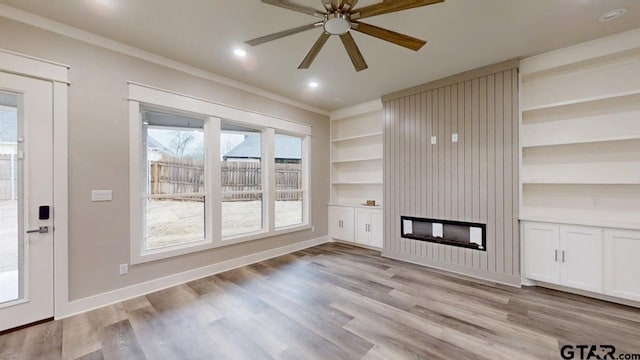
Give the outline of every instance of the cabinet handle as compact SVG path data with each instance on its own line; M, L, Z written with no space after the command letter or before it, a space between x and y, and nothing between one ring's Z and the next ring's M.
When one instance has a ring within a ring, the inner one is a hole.
M565 261L565 252L563 249L562 254L562 263L566 262Z
M558 259L558 251L559 250L555 249L555 260L557 263Z
M371 232L370 231L370 224L367 224L367 231Z

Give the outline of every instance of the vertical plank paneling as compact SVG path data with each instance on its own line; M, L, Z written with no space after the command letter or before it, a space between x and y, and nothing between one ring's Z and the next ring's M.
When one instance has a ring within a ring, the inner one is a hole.
M457 177L458 169L458 143L451 143L451 187L451 219L458 219L458 181ZM454 134L458 133L457 121L458 115L458 84L451 85L451 133ZM452 248L452 263L458 264L459 259L458 254L458 248Z
M496 256L496 272L504 272L504 212L503 208L504 204L504 166L503 162L504 158L503 154L504 150L504 96L503 92L504 78L503 73L497 73L495 80L495 131L496 149L495 156L496 162L495 166L496 174L495 182L496 200L496 215L495 234L497 255Z
M415 190L419 187L417 186L416 161L416 122L416 95L412 95L410 98L410 114L409 118L410 122L410 132L409 136L410 140L410 170L411 176L410 180L411 182L410 187L413 193L410 197L411 211L412 216L416 216L416 199L418 198ZM416 245L414 241L410 241L410 253L415 254Z
M428 151L428 143L426 139L428 139L428 134L427 127L428 129L427 114L427 92L422 92L420 99L420 118L422 126L421 129L421 177L422 196L421 199L421 216L428 217L427 209L428 193L428 181L429 179L427 167ZM421 244L421 256L427 257L426 248L427 250L427 243L423 242Z
M512 127L512 121L504 121L503 136L504 140L503 151L504 179L503 177L504 191L504 203L503 208L504 214L513 214L513 203L512 188L513 184L512 173ZM504 273L513 274L512 261L512 242L507 240L511 239L513 223L510 219L505 218L504 225ZM503 93L504 99L503 103L504 111L504 119L510 119L512 112L511 71L504 71L504 80Z
M471 221L473 214L473 202L472 183L473 179L472 158L473 135L472 126L472 81L465 81L465 126L465 179L465 216L464 220ZM465 256L465 265L471 267L473 266L472 257L472 251L464 248Z
M398 245L400 241L400 237L398 231L397 219L400 218L400 158L400 144L402 137L399 131L400 129L400 99L393 101L393 106L394 122L393 126L394 138L395 138L393 146L393 161L394 167L393 172L395 180L392 185L394 189L394 204L393 223L394 227L393 242L393 250L399 253L400 249Z
M480 136L479 126L480 120L480 98L479 79L474 79L472 82L472 222L479 222L480 204L480 184L479 180L480 176L480 150L479 152ZM472 266L478 268L480 267L479 260L479 252L475 251L472 251Z
M457 123L459 136L458 137L458 184L457 188L458 196L458 210L457 219L465 219L465 196L464 192L465 176L466 175L464 166L465 148L466 138L465 133L464 122L465 114L464 83L458 83L458 114ZM465 255L466 253L464 249L458 248L458 263L464 265L465 263Z
M519 239L519 190L519 147L520 149L519 140L519 72L517 68L512 70L512 122L513 126L512 133L512 152L513 163L512 172L513 186L512 190L513 198L512 239ZM512 261L513 263L513 275L520 276L520 241L513 241Z
M425 139L427 151L425 155L426 159L427 185L427 196L426 200L427 218L434 218L433 207L432 205L434 196L433 189L434 178L433 173L433 147L430 143L430 139L433 134L433 91L426 92L426 106L427 128L427 135ZM426 246L427 254L427 258L431 259L433 256L433 243L427 243Z
M480 89L479 110L480 117L479 122L479 137L480 141L479 146L479 167L480 171L479 178L479 209L480 211L478 220L482 223L487 223L487 154L487 77L481 77L479 84ZM488 269L488 261L486 252L479 253L480 259L480 268L486 270Z
M495 176L496 172L495 165L495 153L496 149L495 142L495 75L488 75L487 82L487 115L488 119L487 130L487 147L488 151L487 158L487 174L488 178L487 201L487 247L490 249L496 249L495 236L495 190ZM489 251L488 258L488 271L496 271L496 251Z
M519 275L518 183L518 71L514 69L476 78L392 100L386 103L384 113L387 118L384 129L385 232L386 236L384 247L398 256L406 255L408 260L425 259L425 263L454 265L470 273L485 276L491 273L515 277ZM487 252L459 248L400 238L400 215L407 215L487 223ZM458 142L454 143L451 138L454 133L458 133ZM431 145L431 136L436 136L437 144Z

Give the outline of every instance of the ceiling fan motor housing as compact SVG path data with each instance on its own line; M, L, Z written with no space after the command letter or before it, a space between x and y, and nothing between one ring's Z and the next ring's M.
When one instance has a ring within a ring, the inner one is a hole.
M324 30L328 33L334 35L341 35L347 33L351 28L351 23L349 14L337 12L326 14L324 22Z

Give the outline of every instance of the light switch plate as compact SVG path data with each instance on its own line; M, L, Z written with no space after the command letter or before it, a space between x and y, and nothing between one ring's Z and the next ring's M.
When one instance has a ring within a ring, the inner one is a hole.
M458 142L458 135L457 133L453 133L452 136L452 142Z
M124 275L128 274L128 264L124 263L126 264L120 264L119 267L119 273L120 275Z
M93 202L97 202L112 201L112 190L93 190L91 195L92 195L91 199Z
M432 136L431 139L431 144L433 145L437 144L437 138L436 136Z

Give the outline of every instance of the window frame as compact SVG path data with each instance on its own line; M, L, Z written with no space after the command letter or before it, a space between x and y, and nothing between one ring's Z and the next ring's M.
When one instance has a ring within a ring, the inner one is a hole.
M310 179L311 165L311 126L293 121L224 105L211 101L128 81L129 99L129 126L130 256L130 263L134 265L173 257L210 249L311 229L311 183ZM143 161L142 125L141 108L185 115L191 117L204 120L205 198L205 239L198 241L149 250L145 249L143 211ZM220 136L222 119L262 130L263 231L235 235L223 238L221 225L222 207ZM276 195L275 172L275 133L302 137L303 215L303 223L275 229L275 203Z

